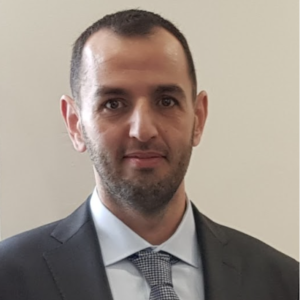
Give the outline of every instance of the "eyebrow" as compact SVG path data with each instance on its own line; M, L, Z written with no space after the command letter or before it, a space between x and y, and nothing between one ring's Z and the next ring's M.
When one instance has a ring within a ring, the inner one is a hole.
M107 96L126 96L129 94L125 89L121 88L114 87L102 86L98 86L97 90L96 88L95 97L97 98Z
M95 92L95 98L100 98L106 96L127 96L131 93L129 91L123 88L116 87L102 86L98 86ZM179 97L186 98L185 92L184 91L179 85L173 84L162 84L164 85L159 85L154 87L151 93L151 94L156 95L160 95L166 93L177 94Z
M168 84L166 85L160 85L155 88L154 93L155 94L160 94L167 93L176 94L181 97L183 98L187 98L186 97L184 90L179 86L175 84Z

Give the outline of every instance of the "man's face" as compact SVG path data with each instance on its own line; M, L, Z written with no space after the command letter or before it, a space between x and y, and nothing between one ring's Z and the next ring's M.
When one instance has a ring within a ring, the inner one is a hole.
M147 214L155 213L167 205L183 181L190 159L192 147L198 144L204 123L199 117L205 119L206 111L199 114L199 106L206 110L206 103L199 105L198 100L192 98L192 85L185 56L182 47L174 37L163 29L157 29L150 35L146 37L122 37L108 30L101 30L92 36L87 42L83 51L83 71L81 91L80 128L85 145L100 179L102 188L109 197L125 208L133 208Z

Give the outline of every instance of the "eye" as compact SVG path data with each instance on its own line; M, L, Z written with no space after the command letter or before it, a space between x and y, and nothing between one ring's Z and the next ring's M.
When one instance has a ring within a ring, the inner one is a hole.
M160 101L160 105L164 106L165 107L172 107L176 104L176 100L170 97L164 97L166 98L162 98Z
M122 102L120 100L114 99L110 99L112 100L108 100L105 104L104 107L110 110L115 110L124 106Z

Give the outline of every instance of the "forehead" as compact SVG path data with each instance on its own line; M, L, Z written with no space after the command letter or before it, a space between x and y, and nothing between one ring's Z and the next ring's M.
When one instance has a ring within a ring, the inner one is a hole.
M106 29L101 30L91 36L87 42L83 50L82 63L83 69L90 81L93 78L102 84L110 84L114 81L116 83L122 81L124 82L130 78L152 84L158 83L183 85L187 85L191 86L185 54L180 43L174 36L164 29L158 28L152 31L149 35L143 36L125 37L117 34L110 30Z

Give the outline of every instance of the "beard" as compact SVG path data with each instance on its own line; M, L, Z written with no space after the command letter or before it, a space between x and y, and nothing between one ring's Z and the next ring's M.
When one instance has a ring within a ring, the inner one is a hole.
M192 152L192 147L193 133L189 142L186 146L179 149L173 149L172 154L164 147L156 145L151 142L144 143L136 141L133 147L129 147L137 151L159 151L166 154L165 158L170 167L168 172L162 176L158 176L154 168L145 168L137 170L137 174L135 178L127 179L122 176L122 171L117 167L121 165L127 149L119 147L117 155L118 159L114 159L110 152L106 149L100 147L100 145L93 142L88 136L84 127L82 125L82 131L87 151L92 162L101 181L102 188L107 196L119 207L125 210L133 210L138 212L145 216L149 216L162 214L178 189L184 178L189 164Z

